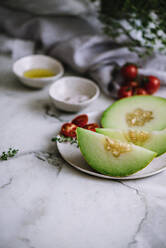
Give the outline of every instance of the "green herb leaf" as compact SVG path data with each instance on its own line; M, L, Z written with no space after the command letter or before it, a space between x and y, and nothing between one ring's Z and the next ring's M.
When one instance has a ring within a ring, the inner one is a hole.
M61 143L65 142L63 143L69 142L71 144L76 144L78 148L78 142L76 138L68 137L66 137L62 135L57 135L57 136L52 138L51 141L53 142L57 142Z
M104 32L120 45L124 45L123 41L120 43L119 37L123 35L124 40L128 40L128 45L126 45L128 48L142 57L151 55L154 50L155 44L162 44L162 52L166 51L166 1L153 0L138 0L118 0L114 1L104 0L96 0L98 7L98 13L100 21L103 23L103 28ZM138 48L143 48L141 54ZM139 39L140 35L143 36L141 40ZM139 35L135 35L137 30ZM150 46L153 49L149 49ZM160 47L158 50L161 51ZM95 2L95 0L90 1Z
M17 149L15 149L9 148L7 152L3 151L5 152L2 152L1 156L0 154L0 160L8 160L8 158L13 157L16 155L19 150Z

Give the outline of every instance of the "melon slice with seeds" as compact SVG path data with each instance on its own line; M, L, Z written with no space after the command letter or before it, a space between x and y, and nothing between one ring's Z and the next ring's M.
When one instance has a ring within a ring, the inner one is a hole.
M156 155L156 153L136 145L110 138L102 134L100 134L81 128L77 128L77 137L79 146L83 156L89 165L95 170L103 174L116 177L128 176L129 175L135 173L148 165Z
M122 99L114 103L104 111L101 120L102 127L106 128L121 129L136 129L148 131L158 130L162 130L166 128L166 99L161 97L144 95L145 96L134 96Z

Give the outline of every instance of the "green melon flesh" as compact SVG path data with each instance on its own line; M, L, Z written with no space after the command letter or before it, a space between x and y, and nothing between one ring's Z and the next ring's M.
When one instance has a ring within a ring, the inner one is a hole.
M152 151L156 152L158 156L166 152L166 129L165 129L161 131L157 131L147 132L147 131L144 133L148 134L148 138L144 141L140 141L138 140L135 142L132 141L134 140L129 139L128 132L130 130L123 130L104 128L98 128L97 127L96 132L107 136L110 138L117 139L124 142L131 142L139 146L141 146ZM137 134L140 135L141 135L141 130L137 130Z
M125 129L131 128L149 131L157 130L161 130L166 128L166 99L164 98L159 97L155 96L149 96L145 95L147 96L136 96L125 98L121 100L117 101L105 110L102 116L101 121L102 127L106 128ZM142 126L129 126L129 125L126 120L126 117L128 113L134 113L136 109L137 109L140 108L145 111L152 111L153 115L153 119L147 122Z
M119 157L113 156L112 152L107 150L105 146L106 139L112 141L114 141L106 136L81 128L77 128L77 137L79 146L83 156L90 166L95 170L103 174L111 176L118 177L127 176L136 172L142 169L148 165L156 155L156 153L141 147L131 144L131 150L124 153L121 153ZM120 142L122 143L126 145L126 142Z

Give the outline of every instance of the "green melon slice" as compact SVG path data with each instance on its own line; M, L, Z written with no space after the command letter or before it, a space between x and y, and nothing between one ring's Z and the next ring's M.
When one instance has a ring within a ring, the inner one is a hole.
M152 151L156 152L158 156L166 152L166 129L165 129L161 131L154 131L150 132L139 130L130 129L128 130L123 130L104 128L98 128L97 127L96 132L107 136L110 138L117 139L124 142L131 142L136 145L141 146Z
M83 156L90 166L95 170L103 174L112 176L117 177L127 176L136 172L142 169L148 165L156 155L156 153L141 147L114 139L110 139L109 137L81 128L77 128L77 137L79 146Z
M102 116L101 121L102 127L106 128L125 129L130 129L128 128L150 131L157 130L161 130L166 128L166 99L164 98L159 97L155 96L135 96L131 97L125 98L124 99L117 101L105 110Z

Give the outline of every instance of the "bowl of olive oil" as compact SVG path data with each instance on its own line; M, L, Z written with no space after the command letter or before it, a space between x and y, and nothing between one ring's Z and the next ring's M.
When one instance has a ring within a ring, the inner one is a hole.
M57 60L51 57L43 55L31 55L22 58L16 61L13 65L13 71L14 73L20 80L24 85L35 88L42 88L52 83L61 77L64 73L64 69L61 63Z

